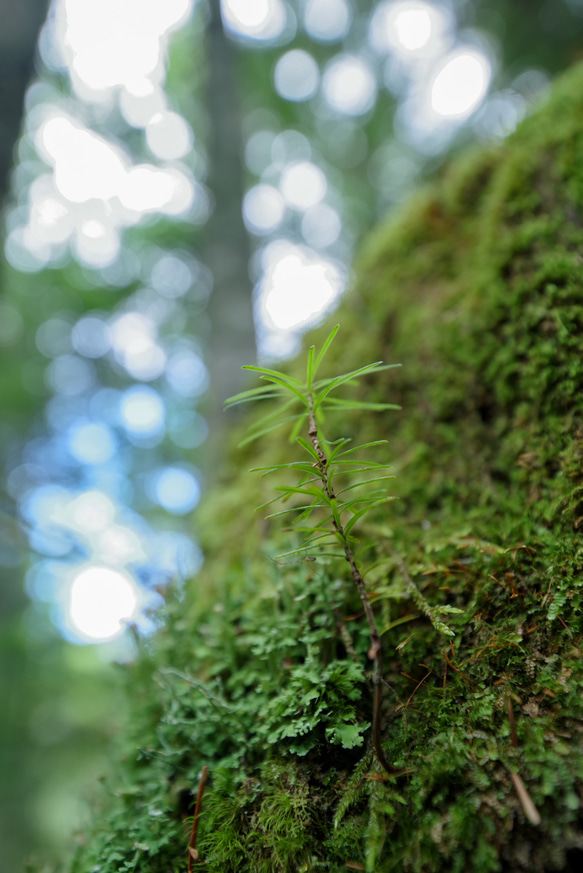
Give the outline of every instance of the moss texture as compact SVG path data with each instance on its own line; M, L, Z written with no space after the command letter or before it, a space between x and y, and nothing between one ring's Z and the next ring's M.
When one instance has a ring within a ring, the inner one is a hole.
M169 603L167 621L128 676L134 707L133 725L94 826L69 869L74 873L167 873L187 870L188 835L201 768L208 765L209 776L193 869L219 873L290 873L298 871L477 871L544 871L577 869L583 842L583 680L581 601L583 498L583 68L575 69L557 84L549 101L502 146L463 157L368 241L356 266L357 283L336 317L343 329L327 360L333 374L379 359L404 365L370 379L366 399L400 403L403 411L336 416L327 435L387 440L397 498L361 529L368 583L383 632L386 678L383 743L388 759L405 774L388 779L368 748L371 700L366 628L343 561L277 562L272 556L292 546L294 536L253 509L272 496L272 485L246 469L279 458L293 460L297 450L276 434L224 458L223 479L200 513L207 562L202 573ZM454 637L439 635L408 596L402 563L429 603L456 606L464 613L449 617ZM519 792L523 785L535 810Z

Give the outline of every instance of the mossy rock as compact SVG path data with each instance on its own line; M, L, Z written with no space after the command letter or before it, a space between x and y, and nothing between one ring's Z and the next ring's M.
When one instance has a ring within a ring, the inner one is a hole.
M289 873L297 871L414 871L418 873L576 870L583 856L583 679L581 607L583 487L583 73L580 66L557 83L548 102L500 147L464 156L368 241L356 266L357 283L336 317L343 327L327 363L339 373L379 359L404 365L373 376L366 385L367 400L398 402L403 411L336 416L328 436L350 436L359 442L387 438L397 498L360 529L368 583L383 634L387 686L383 719L383 748L402 775L389 779L368 747L371 701L366 628L343 561L274 561L295 536L253 509L272 496L270 482L246 471L268 460L296 458L296 449L277 433L224 458L223 477L199 514L207 560L202 573L170 601L164 626L128 674L134 709L132 728L93 831L69 868L74 873L165 873L187 869L188 835L201 769L210 769L193 869L219 873ZM408 596L403 564L429 604L464 610L447 617L454 636L439 634Z

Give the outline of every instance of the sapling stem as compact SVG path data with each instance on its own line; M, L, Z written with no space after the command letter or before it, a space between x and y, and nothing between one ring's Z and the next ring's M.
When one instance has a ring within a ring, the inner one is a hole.
M333 512L331 522L342 545L346 559L351 569L352 578L358 591L369 626L370 642L368 657L374 663L373 678L373 699L372 732L373 745L378 761L388 774L393 774L400 771L388 763L381 744L381 713L383 690L383 678L382 645L370 600L366 591L365 583L355 558L342 522L339 512ZM318 458L317 469L323 484L324 491L329 501L333 502L337 501L336 494L328 473L328 460L320 442L319 431L314 409L314 399L311 393L307 393L308 407L309 438Z
M335 325L316 356L315 346L309 347L305 384L296 378L272 369L254 366L244 367L259 373L267 384L238 394L227 401L229 406L261 399L284 398L278 411L271 411L253 426L249 435L242 445L263 435L285 423L294 421L291 437L309 454L310 460L257 468L264 475L286 467L304 475L297 486L277 488L287 499L293 495L311 498L308 504L291 509L302 513L299 518L304 522L313 510L328 508L332 514L329 519L312 526L297 528L309 532L305 542L320 547L333 534L342 548L342 555L350 567L352 579L358 591L369 627L370 641L368 656L373 663L373 690L372 741L377 760L390 776L403 772L388 763L381 746L381 713L384 682L381 639L365 584L351 545L354 540L350 530L368 512L390 499L382 488L378 490L377 483L389 477L381 476L352 484L336 493L332 483L334 470L343 475L377 471L386 465L363 461L359 469L354 469L354 451L386 443L381 440L347 449L348 439L337 440L327 455L323 447L324 440L319 429L317 415L327 410L352 409L378 411L401 408L393 404L345 400L330 396L339 388L349 383L355 384L363 377L399 365L384 365L379 361L329 379L315 381L317 371L340 327ZM373 483L376 490L366 497L346 497L348 492ZM309 441L298 435L307 421ZM352 517L343 523L342 514L352 511ZM288 415L300 401L300 413ZM314 475L321 481L321 488L314 484ZM327 528L329 520L333 530ZM284 419L277 416L286 413Z

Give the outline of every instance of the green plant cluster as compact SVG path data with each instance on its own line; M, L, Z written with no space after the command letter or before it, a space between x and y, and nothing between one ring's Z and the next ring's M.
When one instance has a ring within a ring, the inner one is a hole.
M387 775L370 748L371 696L370 637L360 600L341 557L325 563L275 556L298 544L277 518L264 521L252 508L273 499L268 480L248 474L248 467L288 465L294 448L272 433L224 458L223 483L209 496L200 519L207 559L201 575L169 603L167 622L128 675L134 702L133 728L94 827L70 868L71 873L166 873L187 870L188 830L203 765L210 768L193 868L228 873L365 870L371 873L495 873L578 869L583 838L583 662L582 655L583 490L583 69L576 68L557 85L547 104L500 147L459 160L398 217L371 238L357 265L358 283L338 314L347 336L328 349L329 371L350 372L372 358L402 362L402 369L365 375L360 397L371 403L397 402L404 411L341 411L338 431L355 445L388 439L395 501L362 519L359 546L366 558L366 586L383 642L385 691L382 712L382 745L399 774ZM437 630L414 591L431 607L460 609L447 618L453 638Z

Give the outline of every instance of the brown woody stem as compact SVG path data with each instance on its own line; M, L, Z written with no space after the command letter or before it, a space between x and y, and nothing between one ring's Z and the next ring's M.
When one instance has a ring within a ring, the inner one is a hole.
M196 845L199 819L202 805L202 800L206 785L208 768L205 764L202 769L198 789L191 834L189 846L188 861L188 873L192 873L193 869L193 861L198 859L198 853L196 849Z

